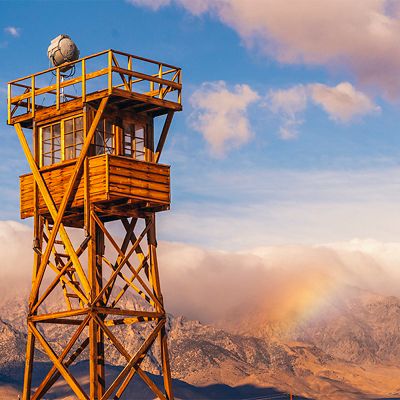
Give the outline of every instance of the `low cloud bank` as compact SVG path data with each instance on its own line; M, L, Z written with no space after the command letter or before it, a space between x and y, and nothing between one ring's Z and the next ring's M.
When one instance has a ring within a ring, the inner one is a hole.
M340 293L343 288L354 287L369 290L387 295L397 295L400 288L400 272L398 268L398 262L400 258L400 243L384 243L373 240L353 240L348 242L314 246L271 246L259 247L246 252L224 252L196 247L181 243L161 242L159 246L159 263L164 297L169 311L176 315L182 315L205 322L215 322L226 319L239 320L261 306L265 309L270 319L277 320L297 317L309 309L314 308L327 299ZM31 228L13 221L0 221L0 251L3 256L0 262L1 291L19 291L21 286L28 287L31 277L32 252L31 247Z
M400 258L400 243L383 243L372 240L354 240L349 242L315 246L271 246L261 247L245 253L211 251L177 243L162 243L160 247L161 261L161 271L165 295L170 311L176 314L181 314L207 322L213 322L229 319L238 321L243 317L248 317L253 311L262 309L268 314L267 319L276 320L299 319L304 313L312 311L321 311L321 306L352 287L388 295L397 295L400 285L400 272L396 269Z

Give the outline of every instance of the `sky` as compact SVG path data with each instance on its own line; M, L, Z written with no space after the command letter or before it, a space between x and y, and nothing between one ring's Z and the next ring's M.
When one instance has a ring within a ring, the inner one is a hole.
M181 66L183 73L183 112L176 114L161 161L172 166L172 210L158 215L160 268L168 311L209 322L219 320L232 309L237 311L259 303L268 294L267 314L275 316L277 310L290 319L307 320L312 310L319 310L321 304L355 286L389 295L397 295L400 284L398 264L400 258L399 225L400 171L398 122L400 91L400 3L394 1L234 0L24 1L0 1L0 133L2 140L0 156L0 282L11 289L13 279L24 277L28 285L31 265L31 220L19 220L18 176L29 171L13 128L6 125L6 81L48 68L46 52L50 40L61 33L69 34L78 45L82 56L111 48Z
M315 303L347 285L355 285L395 295L400 285L397 267L400 256L399 229L400 174L398 121L400 92L400 2L383 0L343 1L202 0L56 1L4 1L0 2L0 135L0 231L2 255L0 276L6 281L13 275L29 276L31 220L19 220L18 176L29 171L13 128L6 125L6 81L48 68L46 49L52 39L61 33L69 34L78 45L82 56L111 48L181 66L183 73L183 112L176 114L161 161L172 166L172 211L159 213L158 228L161 255L165 266L161 270L171 311L205 319L204 310L214 309L215 317L248 300L249 290L230 298L222 295L231 287L242 284L258 293L279 284L280 295L291 292L295 304L310 310L308 301L301 303L293 288L307 288L305 298ZM221 307L203 307L201 292L206 287ZM178 286L186 301L175 295Z
M12 127L6 126L6 81L48 68L46 49L51 39L61 33L69 34L78 45L82 56L113 48L179 65L183 70L183 111L174 119L168 143L161 161L172 165L172 211L161 216L159 229L165 239L226 250L271 244L324 242L366 237L381 240L396 240L398 232L397 200L400 193L398 181L399 138L397 127L400 82L399 7L396 2L378 1L329 2L309 0L292 2L223 0L219 1L158 0L154 1L131 0L127 1L54 1L0 1L0 50L1 54L0 91L3 105L0 109L1 129L3 144L0 150L1 205L0 219L18 220L18 175L28 170ZM77 11L72 18L54 17L71 15L71 7Z
M400 2L387 0L319 1L228 0L13 1L0 1L0 118L0 130L3 140L0 150L0 220L4 235L18 238L19 232L26 232L19 219L18 175L29 171L13 128L6 125L6 81L48 68L46 52L50 40L61 33L68 34L78 45L82 56L111 48L181 66L183 73L183 111L175 116L161 161L172 166L172 210L159 216L159 239L197 256L195 265L213 264L215 253L228 257L227 262L244 266L247 262L237 254L247 254L264 259L266 249L272 253L297 246L310 255L321 246L346 248L356 252L400 254L397 244L400 231L399 199L400 195L400 138L398 133L400 86ZM29 219L21 222L29 227Z

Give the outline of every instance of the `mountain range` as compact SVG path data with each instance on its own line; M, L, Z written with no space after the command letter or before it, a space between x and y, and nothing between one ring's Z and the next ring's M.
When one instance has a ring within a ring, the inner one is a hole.
M264 307L252 310L247 317L235 317L234 313L228 318L208 324L178 316L170 315L168 323L170 356L177 399L240 399L267 398L271 395L290 393L310 399L355 399L400 398L400 299L348 287L332 300L325 303L318 313L303 321L270 320ZM3 297L0 307L0 399L16 399L21 386L26 338L25 328L27 293ZM145 332L142 325L133 325L124 331L124 341L132 352ZM49 325L44 328L45 335L53 344L66 342L70 332ZM106 360L115 374L124 364L124 359L112 346L106 346ZM135 381L130 392L124 394L128 400L133 392L136 399L152 399L151 395L139 381ZM150 353L142 366L157 379L160 371L156 354ZM49 368L48 361L42 352L36 359L38 375L34 381ZM68 398L68 390L61 381L55 393L46 398ZM84 374L85 360L74 366L77 375ZM139 307L136 299L127 297L124 306Z

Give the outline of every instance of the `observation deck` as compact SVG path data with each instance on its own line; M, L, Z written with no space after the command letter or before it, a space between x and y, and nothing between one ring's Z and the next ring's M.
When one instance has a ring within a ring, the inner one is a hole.
M114 50L109 49L65 64L61 67L55 67L8 82L8 124L13 125L19 122L23 127L32 128L33 120L39 121L79 109L86 103L98 104L102 98L109 96L109 105L114 105L116 110L130 111L137 113L145 113L153 117L165 114L169 111L181 111L181 92L182 88L181 79L181 69L172 65ZM67 67L71 67L75 72L73 76L64 76L61 70Z
M20 176L20 204L21 218L33 217L36 212L52 222L49 201L57 208L64 208L62 223L67 226L82 227L84 223L84 213L92 206L104 222L124 217L135 217L169 209L170 203L170 167L158 163L174 112L181 111L181 69L168 64L113 50L107 50L96 54L12 81L8 83L8 124L21 128L32 129L32 145L25 147L25 154L31 151L37 168L47 188L49 197L46 201L37 187L37 178L32 173ZM167 116L156 143L154 119L163 115ZM64 193L68 193L68 202L63 206ZM74 73L69 75L66 69Z

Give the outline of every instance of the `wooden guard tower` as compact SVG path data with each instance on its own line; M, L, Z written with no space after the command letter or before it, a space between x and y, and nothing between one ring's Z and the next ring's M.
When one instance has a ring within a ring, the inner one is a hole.
M108 50L7 83L8 84L8 123L14 126L31 170L30 174L20 176L20 200L21 218L34 217L34 258L32 288L29 302L28 333L23 399L43 399L61 376L69 386L73 397L92 400L119 399L135 375L139 375L158 399L173 400L166 334L166 315L161 292L156 251L157 247L155 219L156 212L170 209L170 167L158 163L174 113L181 110L181 70L174 66L113 50ZM32 374L35 370L34 357L38 347L48 358L52 366L38 387L32 388ZM158 356L163 385L156 384L143 369L143 362L150 351ZM107 372L107 347L115 347L125 361L125 366L109 380ZM123 330L141 323L143 328L138 347L129 351ZM55 343L46 338L44 324L58 331L66 330L69 340L65 343ZM86 382L74 375L74 365L85 358L89 360ZM141 302L131 303L122 301L129 293L139 297ZM58 290L64 300L57 303L57 310L51 300ZM69 77L63 76L66 67L74 67L75 74ZM26 135L24 131L30 129L32 134Z

